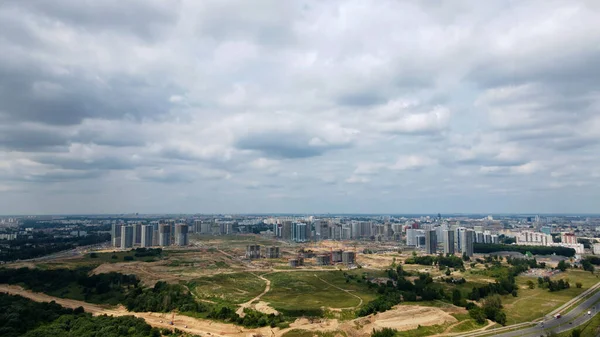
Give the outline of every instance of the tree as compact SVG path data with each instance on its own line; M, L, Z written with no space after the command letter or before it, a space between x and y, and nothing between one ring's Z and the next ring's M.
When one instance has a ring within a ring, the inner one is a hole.
M558 269L563 272L567 270L566 269L570 267L568 263L564 260L562 260L558 263L557 268Z
M578 282L576 282L576 288L582 288L582 283Z
M476 306L469 310L469 316L475 320L477 324L481 325L485 323L486 322L486 318L485 314L482 309Z
M530 290L531 289L535 289L535 283L533 281L529 280L528 279L527 284Z
M447 268L445 274L446 276L450 276L451 274L451 272L449 268Z
M460 306L462 298L462 296L460 290L456 289L454 289L452 293L452 303L457 306Z
M581 335L581 330L577 329L574 329L571 334L571 337L580 337Z

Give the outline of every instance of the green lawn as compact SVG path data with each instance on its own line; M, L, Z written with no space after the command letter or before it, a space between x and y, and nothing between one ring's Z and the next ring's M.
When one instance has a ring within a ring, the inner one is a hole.
M190 283L190 288L193 289L194 294L200 298L216 301L237 304L247 302L264 291L266 285L264 281L250 273L233 273L229 274L219 274L214 276L195 279Z
M518 296L516 298L510 295L504 296L502 300L507 316L507 325L533 320L539 318L555 309L581 293L600 280L590 273L580 270L569 270L551 278L554 280L563 279L568 279L571 286L571 288L554 292L550 292L546 289L537 288L537 279L528 277L521 276L517 277L517 284L520 286ZM536 285L536 289L527 289L527 280L532 280ZM581 282L583 286L579 289L575 287L575 282Z
M434 335L439 334L445 331L452 323L445 323L447 324L440 325L424 326L420 326L416 329L398 332L396 336L403 337L422 337Z
M340 308L348 308L360 305L360 300L346 292L330 285L331 284L346 290L351 290L353 294L361 298L365 303L376 298L377 294L372 290L368 289L364 282L358 283L354 280L347 283L342 271L333 271L329 272L283 272L268 274L264 276L271 281L271 290L261 299L270 303L275 309L283 312L296 311L319 311L321 307Z

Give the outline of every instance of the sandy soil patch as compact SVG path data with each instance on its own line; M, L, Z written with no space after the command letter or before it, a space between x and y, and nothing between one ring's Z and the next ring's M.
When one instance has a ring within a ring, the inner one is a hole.
M365 334L370 334L374 329L378 329L386 327L396 329L402 331L416 329L419 325L423 326L440 325L446 323L450 323L457 322L457 319L441 309L433 307L413 306L397 306L391 310L371 316L354 320L362 327L361 332Z

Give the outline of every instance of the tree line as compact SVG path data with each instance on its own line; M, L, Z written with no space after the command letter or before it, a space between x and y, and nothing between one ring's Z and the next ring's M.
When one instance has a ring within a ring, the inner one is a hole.
M475 253L479 253L488 254L496 252L505 251L510 251L519 252L523 254L529 252L535 255L550 255L554 254L563 256L567 257L571 257L575 255L575 250L572 248L563 247L539 246L508 245L498 244L494 244L474 243L473 247Z
M99 316L93 316L89 313L85 313L82 307L74 309L65 308L54 302L43 302L39 303L20 296L0 293L0 336L7 337L15 337L19 336L32 337L62 336L71 337L95 337L100 336L107 337L132 336L130 337L192 336L176 330L151 328L143 319L132 316L124 316L116 317L103 315Z

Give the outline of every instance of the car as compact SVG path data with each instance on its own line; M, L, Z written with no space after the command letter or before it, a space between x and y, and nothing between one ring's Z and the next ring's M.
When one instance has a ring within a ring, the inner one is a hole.
M588 309L587 315L591 315L591 311L589 310Z
M558 319L561 318L561 314L559 313L554 316L557 320Z

